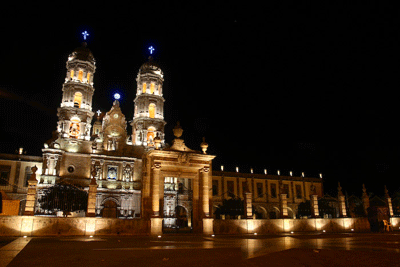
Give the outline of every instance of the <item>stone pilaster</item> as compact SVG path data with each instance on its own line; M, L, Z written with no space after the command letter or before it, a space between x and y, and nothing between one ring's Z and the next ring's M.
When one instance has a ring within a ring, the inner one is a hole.
M388 193L388 191L386 187L386 184L384 188L385 194L385 201L389 211L389 216L392 217L394 216L392 204L391 198Z
M97 190L96 175L96 171L95 166L93 166L91 183L89 185L88 200L86 217L95 217L96 213L96 200Z
M28 181L28 188L27 197L24 215L31 216L33 216L35 211L37 185L38 181L36 179L36 172L38 169L36 166L36 165L31 168L32 172L30 179Z
M244 206L245 218L247 219L251 219L253 218L252 209L252 196L251 192L248 191L244 193Z
M311 212L311 216L314 218L316 218L320 217L319 213L318 202L318 195L312 194L314 195L310 195Z
M280 217L282 218L286 218L288 217L288 213L287 198L287 194L280 194Z
M338 200L339 212L339 216L340 218L344 218L347 217L347 213L345 201L345 197L342 192L342 189L339 182L338 184Z

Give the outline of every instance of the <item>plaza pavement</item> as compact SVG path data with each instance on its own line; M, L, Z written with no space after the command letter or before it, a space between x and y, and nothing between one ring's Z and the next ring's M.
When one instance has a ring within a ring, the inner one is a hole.
M156 237L99 236L91 237L39 237L10 239L0 238L0 259L9 259L0 263L0 267L30 266L94 266L98 267L105 266L234 266L391 266L400 266L400 233L363 233L331 234L319 233L317 234L292 234L260 236L220 236L178 235L164 235L160 238Z

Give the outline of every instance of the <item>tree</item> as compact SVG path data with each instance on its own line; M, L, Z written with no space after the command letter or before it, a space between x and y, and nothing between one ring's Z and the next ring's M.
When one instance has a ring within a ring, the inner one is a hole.
M311 205L309 200L306 200L306 201L299 204L298 209L298 217L300 217L307 216L307 217L311 216Z
M46 211L50 214L54 214L58 211L63 211L65 216L68 212L79 211L86 211L88 198L88 193L78 186L67 183L60 183L50 187L43 190L43 194L38 201L40 205L41 209Z
M219 205L217 209L214 214L215 214L216 218L220 218L220 215L228 215L232 218L234 218L240 215L240 216L244 216L244 202L242 199L238 198L231 198L229 199L224 199L222 205Z

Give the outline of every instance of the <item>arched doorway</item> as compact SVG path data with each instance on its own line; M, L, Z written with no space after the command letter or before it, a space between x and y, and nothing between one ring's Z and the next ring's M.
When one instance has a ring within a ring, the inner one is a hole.
M112 200L108 200L104 203L104 207L102 213L102 217L105 218L117 218L117 203Z

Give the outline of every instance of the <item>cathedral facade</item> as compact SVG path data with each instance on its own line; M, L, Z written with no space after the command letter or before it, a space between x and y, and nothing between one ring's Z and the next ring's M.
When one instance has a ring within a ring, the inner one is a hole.
M92 99L95 92L93 80L96 71L95 58L85 43L69 55L66 65L66 76L62 88L62 98L57 114L58 118L56 130L42 150L43 158L35 162L39 169L37 176L37 200L41 197L46 189L62 182L77 185L87 190L91 181L95 179L97 186L95 202L95 216L99 217L132 219L139 218L151 220L152 232L157 233L164 229L179 227L192 229L197 232L206 232L210 229L214 212L224 199L237 198L246 198L246 193L258 218L269 219L269 218L296 217L296 210L299 203L309 200L311 195L323 196L322 180L318 178L297 177L280 175L228 172L223 170L213 171L212 162L215 156L207 154L208 144L203 141L200 145L201 151L194 150L186 146L182 137L183 131L179 124L174 129L175 138L169 147L165 141L165 132L163 86L164 76L163 71L151 57L139 69L136 80L137 84L133 118L126 118L120 108L117 96L110 110L101 117L92 110ZM2 179L7 181L3 186L25 179L12 179L21 176L27 178L14 167L15 159L0 156L0 169L9 170L2 175ZM35 214L47 214L46 210L36 201ZM131 120L132 136L127 133L127 119ZM18 199L24 200L24 189ZM0 185L0 190L7 192L6 188ZM27 187L26 181L18 186Z

